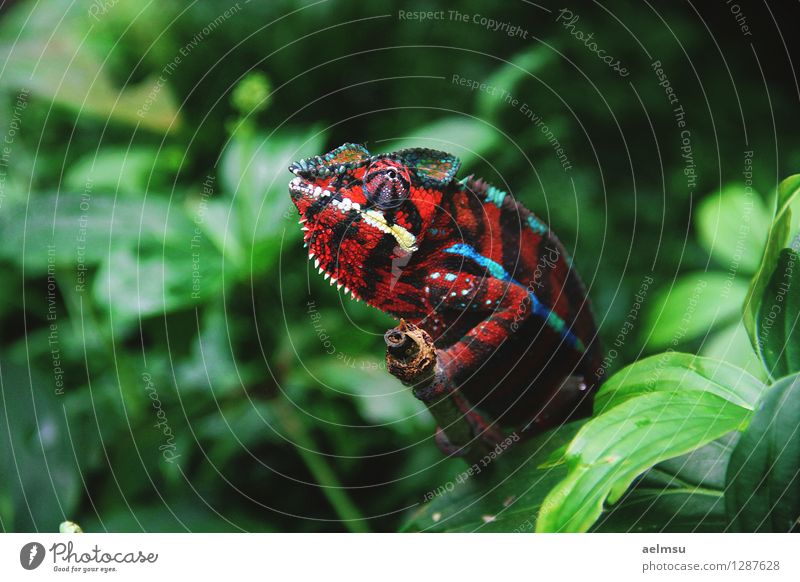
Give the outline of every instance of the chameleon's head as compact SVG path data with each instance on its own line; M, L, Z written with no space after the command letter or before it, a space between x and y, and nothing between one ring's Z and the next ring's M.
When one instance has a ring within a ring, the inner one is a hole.
M435 217L445 188L453 179L460 164L457 158L447 153L426 149L408 149L388 154L372 155L361 145L345 144L327 154L297 161L288 168L296 177L288 184L291 197L299 211L310 258L325 276L358 298L375 277L375 271L390 270L395 260L407 258L416 251Z

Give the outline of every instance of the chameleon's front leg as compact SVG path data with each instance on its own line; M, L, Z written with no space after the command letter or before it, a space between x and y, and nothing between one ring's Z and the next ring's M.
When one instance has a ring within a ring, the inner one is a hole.
M429 281L428 293L437 311L473 312L485 315L484 319L467 333L460 341L446 349L436 349L436 365L431 381L419 384L414 391L415 396L430 406L446 397L450 397L457 408L457 413L468 421L473 435L479 435L488 444L495 444L503 438L501 431L469 404L457 389L461 382L469 378L513 332L513 327L528 316L529 312L525 303L528 298L527 293L522 287L491 277L479 277L469 274L441 274ZM439 429L437 433L437 443L445 453L454 454L461 444L452 441L447 432ZM437 286L436 278L441 280Z
M464 273L456 275L449 274L442 278L444 283L438 287L429 286L431 298L437 311L477 312L485 317L465 334L460 340L448 348L437 350L438 365L435 379L425 391L421 391L416 395L422 400L439 396L442 392L452 390L482 366L501 345L530 314L530 302L527 291L519 285L491 277L478 277Z

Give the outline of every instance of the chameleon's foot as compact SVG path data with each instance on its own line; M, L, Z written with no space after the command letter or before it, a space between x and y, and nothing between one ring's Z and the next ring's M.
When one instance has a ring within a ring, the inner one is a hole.
M437 446L447 457L455 457L464 456L468 450L469 445L454 445L448 438L444 431L441 427L437 427L434 438Z
M463 416L471 428L472 437L468 442L460 444L452 443L442 428L437 426L435 437L435 441L440 450L448 456L466 456L470 451L485 450L493 448L503 440L504 436L498 428L489 422L481 415L473 411L466 411Z

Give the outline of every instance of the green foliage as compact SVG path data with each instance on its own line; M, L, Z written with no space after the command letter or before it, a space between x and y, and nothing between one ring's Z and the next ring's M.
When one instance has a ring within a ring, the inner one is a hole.
M630 65L630 79L612 78L599 60L542 19L536 39L512 38L465 23L447 22L432 28L397 20L375 35L375 19L397 11L393 3L241 3L238 12L219 18L236 3L120 0L102 11L99 3L13 2L0 20L0 104L5 142L0 174L0 331L0 530L55 531L68 519L87 531L396 531L533 531L547 498L545 528L602 531L721 531L729 526L724 478L733 448L767 377L761 358L774 376L797 371L792 331L795 291L782 304L780 333L769 334L756 355L750 347L787 268L799 177L782 182L771 230L760 196L744 191L740 167L742 114L747 124L754 188L766 192L776 171L787 176L800 151L788 124L763 124L795 115L788 99L771 102L753 84L737 83L744 107L716 88L753 77L741 64L753 55L739 40L726 48L730 68L706 57L692 61L708 92L696 92L696 79L681 78L685 57L646 6L629 7L629 25L667 69L691 121L698 190L689 190L676 136L660 132L675 125L673 109L627 34L603 35L604 48ZM607 347L614 350L594 418L520 442L462 484L463 461L443 458L432 443L432 418L382 367L383 334L393 320L370 308L343 300L309 268L287 189L289 161L323 152L346 141L365 142L372 152L425 145L459 154L465 169L511 192L555 228L587 283ZM708 54L691 18L675 7L662 11L689 55ZM766 481L778 487L793 460L755 443L757 466L743 459L741 475L767 474L766 458L780 461ZM773 423L751 422L751 429L793 443L784 429L798 421L773 405ZM493 8L499 21L530 23L533 5L508 2ZM641 320L629 316L642 276L653 276L659 291L644 299ZM736 524L761 522L764 503L758 486ZM580 14L593 29L618 26L602 8ZM678 353L638 361L644 353L667 349L696 352L728 363ZM503 90L493 94L452 82L454 74ZM744 321L738 316L747 278L754 274ZM485 14L485 2L466 0L459 11ZM667 417L686 429L674 436L664 429ZM623 452L629 462L596 463ZM776 94L795 91L775 78ZM442 0L432 0L430 10L452 8ZM743 493L756 477L734 484Z
M760 197L756 194L745 190L739 186L731 184L724 188L716 195L706 197L700 203L695 214L695 225L700 243L723 268L728 268L746 275L752 275L758 269L764 246L764 234L769 230L770 218Z
M756 329L758 350L770 376L777 378L800 372L800 342L795 341L800 329L800 256L796 251L787 248L780 250L776 266L764 289L758 313Z
M786 247L787 242L792 233L793 225L797 220L797 216L793 219L793 207L800 198L800 174L788 177L779 184L775 212L769 232L763 256L758 270L751 281L749 292L745 302L744 321L754 346L758 343L756 328L756 324L763 295L777 266L781 250Z
M744 433L732 455L727 473L726 504L732 530L747 532L786 532L798 530L800 511L800 405L800 376L794 375L779 380L764 396L748 428Z
M647 313L646 328L650 330L647 340L647 347L655 349L661 349L678 345L703 337L717 328L735 323L741 316L741 304L747 292L747 282L739 278L731 278L724 273L712 271L685 275L671 287L662 289L655 297Z
M537 525L537 531L586 531L600 516L605 501L613 503L620 499L636 477L658 462L689 452L745 425L752 410L746 403L764 388L753 378L743 378L741 383L723 384L728 378L730 370L716 377L712 362L704 361L684 366L685 354L671 354L666 358L654 357L640 361L621 371L601 390L598 405L603 412L586 423L567 448L565 458L569 471L567 477L547 495ZM628 375L636 378L628 383Z
M446 481L437 484L424 494L424 498L434 497L433 501L426 504L412 515L404 527L405 531L462 532L476 531L485 532L529 532L534 530L537 514L544 498L566 473L564 465L550 463L552 456L560 451L574 438L583 423L577 422L568 424L537 438L517 444L502 453L492 462L480 462L463 470Z

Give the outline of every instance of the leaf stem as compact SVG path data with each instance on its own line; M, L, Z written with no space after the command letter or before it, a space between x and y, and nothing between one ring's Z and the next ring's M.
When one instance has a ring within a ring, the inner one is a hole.
M293 405L280 396L272 401L284 428L288 436L295 445L297 451L316 481L322 488L324 494L347 529L352 532L359 533L365 533L370 531L365 519L349 497L331 468L322 456L314 452L315 446L313 439Z

